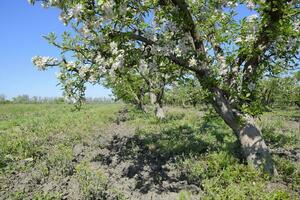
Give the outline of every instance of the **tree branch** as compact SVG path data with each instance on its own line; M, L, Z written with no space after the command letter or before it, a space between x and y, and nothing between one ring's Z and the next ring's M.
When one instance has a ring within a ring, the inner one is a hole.
M268 47L276 38L271 34L270 33L276 32L279 24L280 20L284 18L284 14L283 9L286 5L288 1L276 1L268 0L267 2L270 6L270 8L264 10L264 14L268 16L269 18L268 23L261 30L258 35L257 39L253 45L253 49L252 50L253 54L249 57L246 52L241 52L239 56L238 54L237 61L238 65L241 66L245 62L243 71L244 73L243 79L243 82L247 82L253 78L257 71L257 69L262 58Z
M194 43L195 49L204 55L205 55L205 50L203 42L199 33L196 29L196 25L195 24L192 16L189 10L188 9L188 4L184 1L186 0L172 0L172 3L179 8L179 10L183 17L185 23L184 26L185 31L190 33L194 41Z
M147 45L152 46L156 45L156 43L155 42L140 35L130 32L125 32L115 31L109 34L110 38L111 37L123 36L121 37L127 37L130 39L142 42ZM198 73L202 73L206 74L208 71L208 69L204 68L199 68L201 69L194 67L190 67L187 62L179 58L174 54L170 54L165 56L174 63L184 68Z

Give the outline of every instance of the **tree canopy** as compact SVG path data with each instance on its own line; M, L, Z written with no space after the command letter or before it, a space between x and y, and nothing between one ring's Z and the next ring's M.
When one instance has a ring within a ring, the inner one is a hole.
M50 43L61 49L62 59L35 56L32 61L39 69L43 70L50 66L59 65L62 73L58 76L67 95L79 102L83 99L85 82L99 83L100 78L126 68L131 68L141 64L159 67L166 64L172 64L197 75L205 87L211 87L215 85L225 90L233 100L241 102L244 108L248 108L256 86L256 82L268 73L275 74L297 66L299 46L299 23L297 19L299 15L298 4L294 1L275 0L237 1L224 1L220 0L210 1L175 0L145 0L141 1L123 0L114 1L110 0L72 0L68 1L52 0L42 1L43 6L48 7L53 6L61 9L60 21L74 29L72 33L65 32L62 36L62 42L58 41L54 32L45 37ZM236 10L238 6L247 6L254 14L240 20L236 17L238 13ZM69 51L73 57L67 60Z

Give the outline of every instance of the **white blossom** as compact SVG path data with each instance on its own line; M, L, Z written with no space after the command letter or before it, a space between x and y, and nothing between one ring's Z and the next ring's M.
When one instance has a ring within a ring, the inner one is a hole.
M99 75L100 74L101 75L107 73L107 69L105 67L101 66L98 68Z
M243 42L242 41L242 40L239 36L235 41L237 43Z
M96 83L98 80L98 78L96 74L92 74L89 78L89 81L92 83Z
M181 55L182 57L182 52L180 48L178 47L180 46L177 46L174 51L175 54L180 57Z
M70 9L70 15L76 18L78 18L81 14L83 11L83 5L82 4L78 4L72 9Z
M294 23L293 26L293 31L298 32L300 31L300 22L298 21Z
M156 45L152 45L151 50L151 54L155 55L156 54L160 52L161 50L161 48L160 47Z
M189 59L189 66L191 67L195 67L197 65L197 61L194 56L193 57Z
M101 64L105 62L105 59L100 55L102 54L98 54L95 59L95 61L97 64Z
M251 9L251 10L255 8L255 5L253 1L248 1L247 4L247 8Z
M258 15L256 14L255 14L248 16L246 19L246 20L249 24L250 23L254 22L257 18L258 20Z
M114 70L122 67L124 63L124 55L123 54L119 54L114 61L112 65L112 70Z
M236 7L239 5L236 3L232 3L234 2L231 1L227 2L226 6L229 7L233 7L231 8Z
M145 60L141 59L139 65L139 71L144 74L148 72L148 65Z
M59 3L61 1L59 0L50 0L50 4L53 5L55 5Z
M111 42L110 45L111 50L113 55L119 54L118 53L118 47L116 42Z
M40 70L44 70L49 66L59 65L58 64L58 60L56 58L50 57L34 56L32 59L33 64Z
M64 76L64 74L62 72L58 72L57 74L56 72L56 76L58 79L62 79Z
M127 13L127 6L124 2L123 4L119 6L119 14L123 16L124 15Z
M89 30L88 26L84 25L81 29L82 30L80 30L84 37L88 37L90 34L90 28Z
M110 19L114 17L114 13L113 9L115 5L115 2L112 0L107 0L109 1L105 1L102 5L102 9L104 13L104 16L108 19Z
M67 24L70 19L70 18L69 14L63 11L63 13L62 11L59 17L59 19L62 23L63 22L64 25L68 25Z
M28 0L29 5L30 4L34 4L35 0Z
M152 28L151 30L147 31L144 33L144 37L146 37L146 38L151 40L155 42L156 40L157 42L157 37L155 32Z
M247 34L245 41L248 42L252 42L256 40L256 38L253 34L249 34L248 36Z
M66 65L66 69L69 70L74 70L72 69L76 68L76 66L74 62L72 61L68 62Z
M89 71L89 66L87 65L85 65L79 68L79 76L82 78L84 78Z

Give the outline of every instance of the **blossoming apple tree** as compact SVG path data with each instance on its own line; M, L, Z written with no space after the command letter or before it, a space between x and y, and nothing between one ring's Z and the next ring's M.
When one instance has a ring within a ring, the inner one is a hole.
M143 56L141 58L137 55L135 55L135 61L128 66L123 66L120 68L109 72L105 74L105 78L103 82L106 87L111 88L114 95L117 99L121 99L126 102L133 104L139 109L143 111L147 111L145 105L150 99L151 104L155 106L155 114L158 119L164 119L165 115L163 107L163 99L166 87L171 85L176 80L183 76L184 70L173 64L167 60L159 57L153 58L147 62Z
M98 83L105 74L125 67L129 67L143 59L146 63L155 62L168 62L194 74L200 82L202 87L209 92L209 101L219 115L233 131L241 145L241 149L247 162L256 167L262 167L270 174L276 174L276 170L267 147L262 137L260 129L254 123L253 116L256 112L256 108L253 104L257 90L256 83L268 73L272 73L295 67L298 61L299 49L299 2L292 0L153 0L41 0L44 7L56 7L61 9L60 21L73 28L73 33L64 33L62 42L57 42L55 34L50 34L47 38L50 43L61 49L62 58L58 59L37 56L33 58L33 63L39 68L43 70L50 66L59 66L61 70L59 78L68 96L78 101L82 100L86 82ZM245 7L255 13L240 20L236 17L237 13L237 7ZM67 54L73 53L73 61L67 61ZM36 1L30 0L31 4Z

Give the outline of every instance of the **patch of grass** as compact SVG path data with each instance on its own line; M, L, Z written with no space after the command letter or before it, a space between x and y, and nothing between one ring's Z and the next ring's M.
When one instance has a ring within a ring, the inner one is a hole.
M256 120L260 126L262 130L263 136L267 143L269 145L274 148L278 147L282 147L290 149L291 148L300 148L300 116L295 114L300 112L299 110L288 110L284 112L282 111L275 111L271 113L266 113L261 116L260 120Z
M201 187L204 191L203 199L295 199L299 190L299 171L296 163L285 158L274 157L280 177L273 180L259 171L247 166L241 158L242 154L238 143L230 128L213 112L211 111L204 114L193 110L181 110L182 116L179 109L170 109L168 114L169 118L162 122L149 121L147 118L135 118L131 123L139 127L137 135L144 139L150 150L158 151L161 155L168 154L179 157L181 159L176 159L178 170L182 172L185 180ZM286 116L277 116L276 113L268 113L262 117L259 123L263 130L263 136L271 148L280 147L300 147L298 139L300 135L295 127L286 128L290 118ZM283 187L279 184L270 189L268 185L275 181L279 181L282 185L289 184L289 188ZM185 199L184 194L180 193L179 198Z
M32 199L33 200L58 200L62 198L61 195L62 194L56 193L43 193L39 192L35 194L34 195Z
M267 144L268 144L272 147L288 147L293 145L296 144L298 139L296 135L288 132L284 133L278 133L278 132L275 127L271 127L265 126L267 127L263 127L262 130L263 136Z
M80 185L81 190L83 194L84 199L105 199L107 194L106 192L107 190L107 178L103 172L99 169L92 169L89 165L88 163L84 162L76 166L76 177Z
M1 162L0 164L2 168L17 161L31 157L35 159L47 154L49 150L48 146L59 145L72 146L77 141L88 136L96 128L103 128L111 115L112 117L119 107L119 105L88 105L78 112L71 112L72 106L59 104L57 105L32 105L28 104L24 105L12 104L14 105L7 104L9 105L0 105L1 114L5 111L14 116L5 121L0 121L1 132L0 137L0 154Z
M9 178L19 173L26 174L34 181L39 182L50 176L66 176L73 173L74 169L73 156L72 150L74 145L83 141L97 133L99 135L101 131L105 129L116 112L120 109L121 105L117 104L91 105L85 105L81 111L72 111L73 105L57 104L2 104L0 108L0 178L2 183L1 188L5 188L5 184L10 184ZM15 191L7 191L6 195L10 196ZM35 177L31 176L33 170ZM23 194L15 194L16 197ZM26 197L31 194L25 194Z
M270 177L265 176L258 171L252 168L240 163L237 159L227 152L222 151L218 152L210 153L209 154L184 160L182 164L183 168L186 172L188 181L192 183L197 183L202 186L204 194L201 198L206 199L237 199L235 200L244 199L277 199L282 197L284 199L291 199L291 196L287 190L280 189L272 190L267 190L267 185Z
M188 191L187 191L183 190L185 191L181 191L179 192L179 196L178 200L190 200L191 198L191 193Z
M191 154L195 155L200 154L205 152L208 147L208 144L201 140L199 133L192 127L186 124L184 125L174 126L172 127L166 126L159 132L154 133L150 131L137 131L137 135L138 135L142 138L146 145L149 149L154 150L162 154L170 156L183 155L187 155Z
M47 165L48 167L56 170L56 172L58 172L62 174L72 174L73 168L72 162L73 158L72 146L68 146L64 144L61 144L54 146L48 154L47 158L46 159Z

